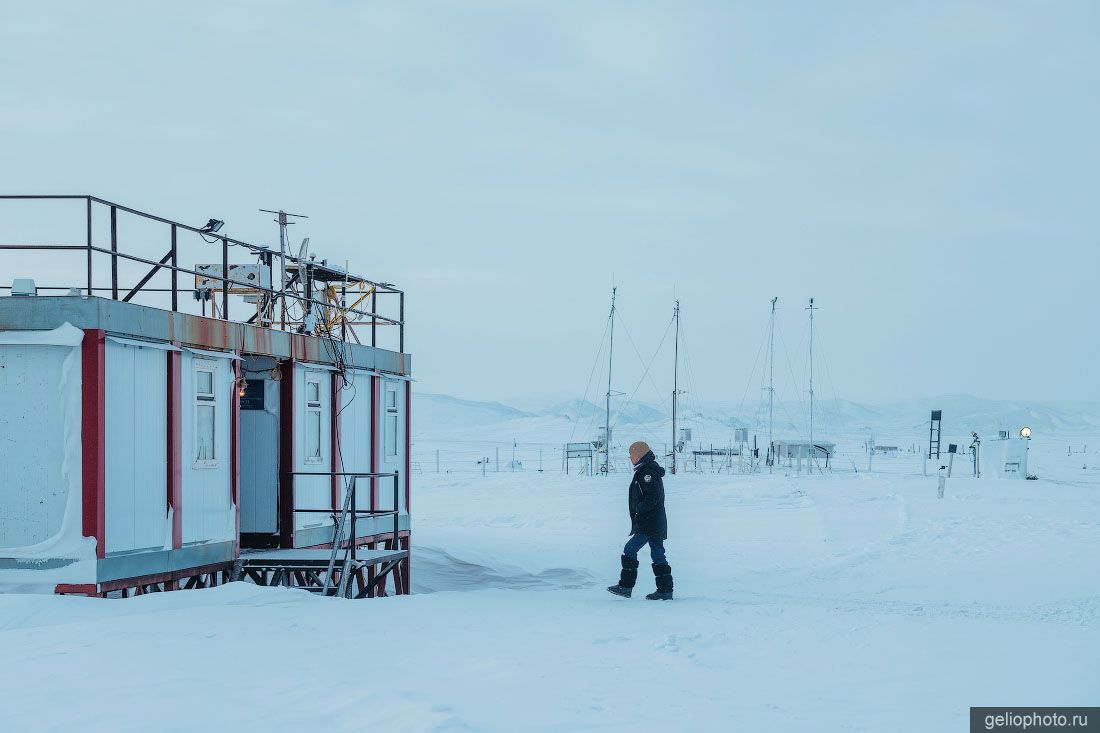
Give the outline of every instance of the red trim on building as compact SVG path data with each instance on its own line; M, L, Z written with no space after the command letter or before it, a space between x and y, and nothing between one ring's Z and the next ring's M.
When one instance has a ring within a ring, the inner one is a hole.
M340 373L334 372L331 376L331 394L330 407L331 419L330 432L331 454L331 469L334 473L343 471L340 446L341 437L341 403L343 378ZM341 477L331 476L331 505L334 512L340 511L342 507L340 492Z
M290 548L294 547L294 520L293 505L294 499L293 478L295 452L294 439L295 411L295 391L294 387L295 367L295 360L291 358L280 362L280 421L279 460L280 472L278 506L278 517L280 540L280 548Z
M240 389L243 385L241 361L233 360L234 381L231 396L231 441L230 456L231 462L230 485L231 500L235 508L235 556L239 555L240 547L240 487L241 465L240 456L241 434ZM234 352L239 356L239 352Z
M104 557L105 547L105 331L101 329L85 329L82 345L81 375L82 379L82 415L81 430L82 452L82 531L84 536L95 538L97 542L96 553L98 558Z
M178 351L167 351L166 356L167 370L167 505L172 511L172 545L174 549L182 548L182 353Z

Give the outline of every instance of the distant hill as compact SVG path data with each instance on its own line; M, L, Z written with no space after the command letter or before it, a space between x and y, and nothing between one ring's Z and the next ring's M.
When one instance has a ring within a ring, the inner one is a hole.
M1100 435L1100 402L1048 403L983 399L964 395L954 395L870 405L844 400L825 400L815 403L815 435L863 434L869 430L892 439L918 441L926 433L930 409L943 410L945 437L964 438L973 430L986 437L1004 429L1014 434L1021 426L1028 425L1038 434L1065 436ZM526 435L549 441L594 438L604 419L604 405L578 399L525 410L497 402L483 402L414 391L414 432L438 435L461 432L477 427L483 434ZM724 441L735 427L746 427L758 435L766 426L767 404L756 401L737 405L718 403L684 406L680 414L682 426L704 431L708 440ZM665 432L670 418L664 407L634 401L621 410L621 403L612 402L612 419L615 427ZM802 435L808 427L806 403L776 402L774 416L776 437Z
M460 429L465 427L494 424L502 421L533 417L533 414L496 402L485 402L460 399L446 395L413 391L414 426L433 430Z
M590 420L598 418L602 420L605 416L605 405L577 399L555 404L538 413L546 417L561 416L574 421ZM613 420L620 424L640 424L657 422L669 418L666 413L650 405L639 402L634 402L628 405L623 409L613 402L611 411Z

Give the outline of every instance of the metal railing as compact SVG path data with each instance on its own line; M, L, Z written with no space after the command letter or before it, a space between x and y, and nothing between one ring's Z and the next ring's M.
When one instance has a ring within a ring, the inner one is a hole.
M112 299L127 302L142 292L171 292L171 311L179 311L179 273L189 274L220 283L221 307L223 318L228 321L230 286L239 286L262 293L271 300L272 309L277 299L292 299L303 305L337 309L346 318L349 314L369 319L371 334L371 346L377 346L377 328L378 324L399 326L399 351L404 352L404 327L405 293L387 283L380 283L348 274L347 280L370 285L371 310L364 310L345 305L348 290L342 286L340 303L325 302L286 288L295 282L282 284L281 290L229 278L229 247L236 246L245 248L273 272L273 258L282 256L278 251L147 213L90 195L0 195L0 201L85 201L86 241L80 244L22 244L0 243L0 251L82 251L86 253L86 280L84 288L88 295L109 290ZM150 221L167 225L170 230L170 248L159 261L119 251L118 216L119 211ZM178 234L181 230L210 238L221 245L221 275L181 267L178 263L179 248ZM96 246L93 235L93 204L108 207L110 217L110 248ZM119 260L149 265L151 269L120 298L121 291L118 270ZM96 254L110 256L110 287L95 287L93 259ZM391 295L398 299L398 318L384 316L377 312L378 295ZM146 288L149 282L161 269L170 272L171 288ZM314 267L317 263L309 259L285 254L285 261L303 267ZM342 328L340 337L346 340L347 328ZM287 323L285 317L279 324L284 331ZM194 288L182 288L183 293L192 292ZM43 289L71 289L51 286Z
M298 508L296 492L294 494L293 516L302 513L332 514L334 521L333 548L334 554L340 543L344 541L343 532L345 521L350 521L350 537L348 541L351 561L356 561L355 549L358 539L356 521L358 516L393 516L393 536L397 550L400 527L400 472L385 473L369 472L348 472L300 471L290 473L291 477L306 476L340 477L352 479L345 482L345 495L342 510L331 508L316 509ZM393 478L393 510L373 509L359 509L357 505L356 478L382 479Z

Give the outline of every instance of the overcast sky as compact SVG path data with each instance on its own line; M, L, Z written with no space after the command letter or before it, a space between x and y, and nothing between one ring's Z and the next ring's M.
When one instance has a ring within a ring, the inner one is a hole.
M308 213L296 234L311 236L315 252L408 290L409 345L420 390L502 401L580 397L605 326L611 283L619 285L621 315L644 361L652 355L679 296L698 399L738 401L750 386L772 296L779 296L780 329L796 372L804 358L805 300L816 297L825 395L864 401L962 393L1000 399L1100 400L1097 290L1100 222L1100 6L1095 3L636 3L206 3L6 3L0 11L0 189L9 193L89 193L190 223L223 217L229 235L270 244L276 230L259 207ZM620 389L628 392L638 380L640 361L629 341L622 341ZM671 390L671 356L660 356L651 392Z

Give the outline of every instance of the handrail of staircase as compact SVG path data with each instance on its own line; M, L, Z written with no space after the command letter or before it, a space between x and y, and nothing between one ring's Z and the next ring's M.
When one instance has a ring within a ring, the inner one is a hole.
M299 471L290 473L291 477L308 476L349 477L345 499L339 515L332 509L306 509L292 508L292 513L332 513L334 520L334 531L331 555L322 592L326 596L329 590L332 576L343 535L343 528L349 516L351 520L351 536L345 551L344 569L341 575L341 585L345 584L348 566L356 560L356 547L357 543L356 520L357 516L387 516L392 514L394 519L393 532L394 550L400 550L399 530L400 508L399 500L400 494L399 472L385 473L371 472ZM373 509L359 510L356 504L356 478L393 478L393 510L381 510Z

